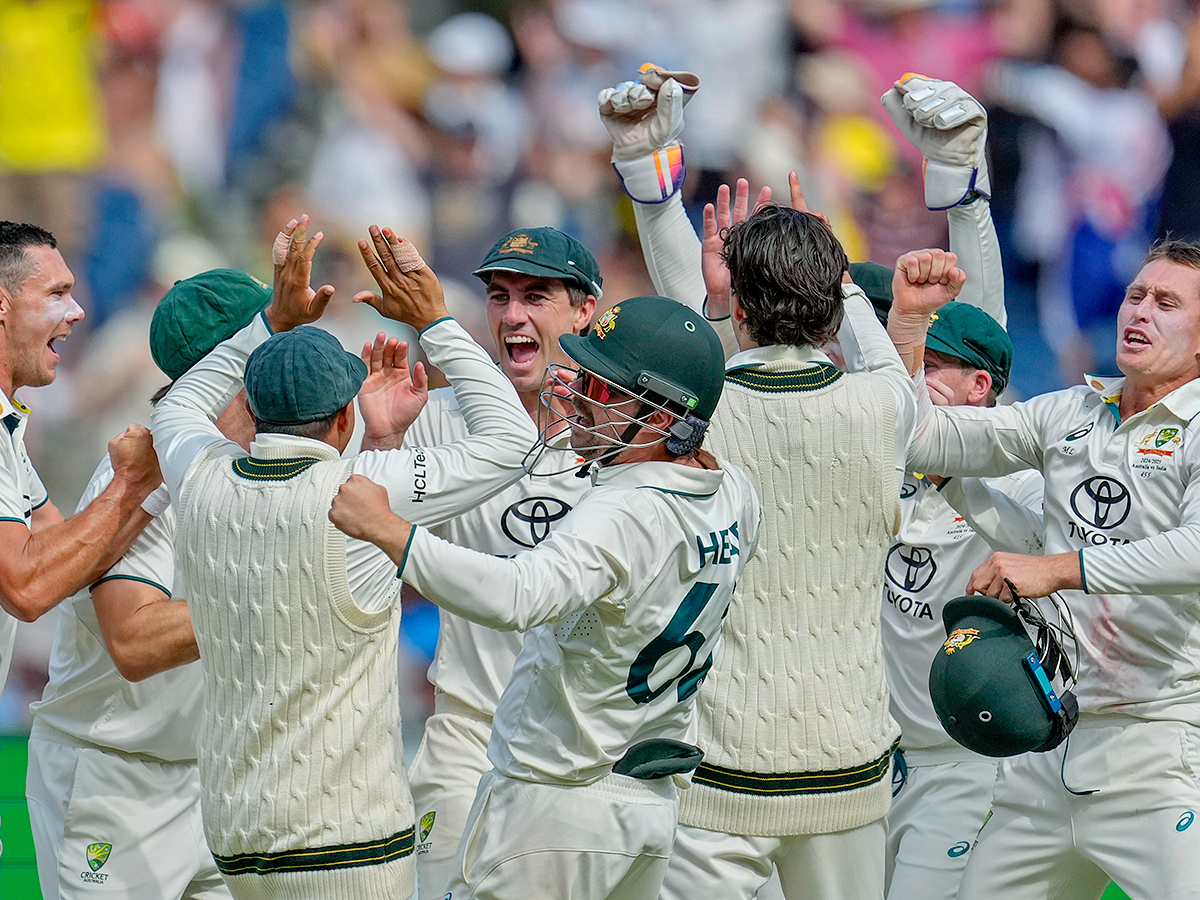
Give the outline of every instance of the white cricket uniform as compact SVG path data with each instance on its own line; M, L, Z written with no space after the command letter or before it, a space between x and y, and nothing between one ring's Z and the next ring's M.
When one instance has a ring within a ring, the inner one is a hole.
M41 701L30 705L33 716L27 793L44 900L82 896L100 887L136 899L230 896L201 834L199 777L196 762L198 732L203 706L200 663L185 664L132 684L121 676L103 640L89 589L81 590L62 604L50 662L50 677ZM148 524L125 555L96 583L125 579L152 585L169 598L179 581L174 558L175 509L170 507ZM81 511L110 484L114 472L106 455L89 481L76 512Z
M15 399L11 400L0 393L0 469L0 521L20 522L31 528L32 511L47 503L48 495L29 459L24 444L24 436L30 410ZM11 663L18 620L0 608L0 693L3 690Z
M1045 477L1045 552L1078 552L1085 590L1061 592L1074 617L1079 655L1077 694L1083 716L1069 742L1046 754L1026 754L1001 764L991 817L968 864L960 897L1096 897L1107 874L1136 897L1186 896L1200 881L1200 830L1190 827L1200 803L1200 783L1194 775L1200 715L1200 478L1192 478L1200 457L1200 438L1191 426L1200 410L1200 379L1189 383L1122 423L1117 418L1123 379L1088 377L1085 385L996 409L934 408L918 378L919 424L909 459L915 469L953 474L999 475L1025 468L1039 468ZM1054 821L1053 839L1048 839L1047 821Z
M947 601L964 594L970 574L993 553L993 548L928 480L909 474L901 485L901 531L886 557L881 629L892 715L901 727L901 740L893 766L893 802L888 814L887 895L890 900L954 900L970 848L989 809L997 761L962 748L945 733L933 709L928 683L930 666L946 637L941 614ZM1017 504L1041 510L1042 479L1036 472L1028 471L986 481L986 486ZM996 548L1033 553L1028 546ZM951 479L946 487L958 485L963 479Z
M388 491L393 509L412 520L435 524L465 512L522 476L522 460L537 434L511 386L479 346L450 318L429 325L421 334L421 343L431 362L441 368L454 385L470 435L450 446L362 452L351 463L352 471L382 484ZM216 456L244 457L246 452L195 415L197 408L213 415L237 393L248 354L270 334L261 316L195 366L155 411L152 421L165 481L177 493L203 460ZM372 614L385 608L395 594L396 567L379 548L368 542L346 539L346 568L349 587L356 605ZM251 463L280 456L296 456L296 447L303 445L307 454L323 459L330 458L331 447L320 442L280 435L262 434L251 444Z
M594 487L543 543L509 561L461 549L417 528L411 541L401 575L420 592L455 613L492 627L527 631L525 643L497 710L488 757L496 769L482 779L446 897L528 897L531 890L542 896L657 897L675 829L678 802L672 780L662 777L641 780L613 773L613 767L634 744L654 739L694 740L695 692L712 663L733 588L757 542L759 504L745 475L735 467L706 470L668 462L644 462L593 470Z
M426 722L423 737L409 770L418 828L415 854L418 900L442 900L450 877L452 864L481 777L492 768L486 753L497 703L508 682L524 638L519 632L498 630L478 624L439 608L440 628L436 654L427 676L435 688L434 712ZM457 545L507 559L538 544L558 526L592 484L573 470L553 476L528 476L460 516L430 530ZM407 447L434 447L467 437L466 425L452 390L434 390L425 408L404 437Z

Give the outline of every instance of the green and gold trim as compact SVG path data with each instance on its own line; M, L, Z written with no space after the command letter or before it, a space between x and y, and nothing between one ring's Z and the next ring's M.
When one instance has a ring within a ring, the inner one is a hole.
M278 481L290 479L301 473L320 460L315 458L305 457L274 459L269 460L247 457L235 459L232 464L235 474L247 480L260 481Z
M415 826L388 838L347 845L296 850L267 854L245 854L227 857L213 855L218 868L223 875L241 875L248 874L263 875L281 872L320 871L385 864L410 856L414 849Z
M758 367L739 368L727 371L725 377L726 381L763 393L803 392L819 390L832 384L842 377L844 373L832 365L825 363L819 363L801 370L768 371Z
M879 782L889 770L892 753L891 748L878 759L859 767L830 771L770 774L739 771L702 763L693 774L694 783L721 790L758 796L776 796L842 792L864 787Z

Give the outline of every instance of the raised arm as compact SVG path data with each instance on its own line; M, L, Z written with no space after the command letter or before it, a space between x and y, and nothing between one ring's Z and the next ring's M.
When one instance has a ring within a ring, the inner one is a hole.
M930 209L947 209L951 249L968 278L958 299L980 308L1005 328L1004 278L998 240L990 211L990 184L986 157L987 113L982 105L953 82L906 74L880 100L901 132L927 159L924 176L926 202Z
M355 471L385 486L396 511L421 524L436 524L464 513L522 477L524 459L537 438L537 431L511 384L483 349L448 314L437 278L411 246L386 230L372 229L371 239L360 242L360 250L381 291L360 293L354 300L368 303L384 315L420 328L420 340L430 362L442 370L454 390L469 433L465 439L438 447L391 449L381 452L365 452L355 459Z
M93 502L73 517L32 530L22 517L7 515L0 517L0 607L22 621L34 621L64 599L95 580L123 554L152 517L140 505L163 482L149 432L140 425L130 425L126 432L109 442L109 451L115 473L112 482ZM9 490L0 489L0 496L20 491L14 483Z

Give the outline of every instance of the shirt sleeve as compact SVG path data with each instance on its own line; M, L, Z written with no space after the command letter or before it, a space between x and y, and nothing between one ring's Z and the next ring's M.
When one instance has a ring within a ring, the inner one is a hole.
M175 507L170 507L162 514L152 519L138 536L128 551L92 587L108 581L124 579L144 583L160 589L169 599L172 595L175 570L173 542L175 530Z
M948 212L950 248L958 257L958 265L968 276L957 301L971 304L985 312L1006 329L1007 319L1005 303L1003 270L998 239L990 210L990 204L984 197L976 201L951 208Z
M449 612L491 628L520 631L579 612L610 597L619 604L648 576L651 550L662 543L655 514L623 493L614 497L585 500L541 544L508 560L455 546L423 529L415 529L400 573L405 582Z
M0 467L0 521L15 521L30 526L30 513L33 499L25 495L24 480L16 467L21 466L28 466L28 461L22 458L23 453L11 458L6 452L4 462Z
M910 379L917 394L917 421L909 447L908 464L913 471L946 475L999 476L1030 468L1041 469L1043 457L1040 421L1054 412L1055 394L1042 395L1023 402L986 408L966 406L934 407L921 369Z
M633 203L636 224L646 266L656 291L661 295L682 303L701 315L706 316L704 306L707 293L701 265L701 243L694 230L683 206L681 193L676 192L670 199L658 204ZM721 341L726 359L738 352L739 348L733 331L731 318L710 320Z
M914 385L886 331L880 323L864 293L858 285L848 284L843 286L844 314L838 338L848 372L870 372L883 377L896 399L896 466L898 477L901 481L906 473L906 457L916 418L916 401Z
M995 551L1035 555L1044 554L1043 481L1037 473L1029 472L1007 483L1003 489L990 482L970 477L949 479L940 489L943 497Z
M239 332L218 346L177 380L168 393L156 406L151 417L151 429L164 480L172 497L177 499L195 464L202 458L216 452L238 455L245 452L242 447L224 437L215 425L215 419L228 405L241 388L246 362L251 352L272 334L264 315L259 314Z
M385 486L394 512L419 525L435 525L463 514L524 476L523 463L539 434L510 382L476 342L451 318L427 326L420 339L431 363L441 369L451 383L469 433L467 438L434 447L406 446L396 450L363 452L355 460L353 470Z

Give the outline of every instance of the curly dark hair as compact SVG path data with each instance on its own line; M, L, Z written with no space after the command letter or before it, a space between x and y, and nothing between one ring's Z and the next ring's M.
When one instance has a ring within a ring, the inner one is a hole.
M770 203L727 230L722 257L730 272L732 290L746 315L746 324L750 337L760 346L782 345L819 346L835 337L843 316L842 277L848 266L847 255L825 220L815 215Z
M0 286L11 293L18 293L33 270L33 264L24 249L31 246L47 246L57 249L57 241L50 232L35 225L17 222L0 221Z

